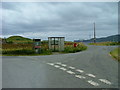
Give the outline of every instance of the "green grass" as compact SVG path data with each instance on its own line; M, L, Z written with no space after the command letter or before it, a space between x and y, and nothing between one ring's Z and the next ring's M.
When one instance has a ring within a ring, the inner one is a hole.
M111 56L112 56L117 60L120 62L120 57L119 53L120 51L120 47L118 48L117 48L110 52Z
M9 44L11 43L5 43L7 44L2 44L2 49L1 49L3 57L4 56L26 56L41 55L51 55L52 53L52 51L48 49L48 43L42 43L41 46L41 53L40 54L36 54L34 50L33 49L33 44L25 44L21 43L13 44L15 43ZM73 47L73 44L69 43L70 44L65 44L65 50L62 52L59 53L73 53L82 51L87 49L87 48L84 44L80 43L79 42L77 47Z
M51 55L52 53L49 49L48 51L48 46L46 45L43 46L42 44L41 53L40 54L36 54L34 50L33 49L33 44L2 44L2 49L1 50L3 55L10 56L20 56L33 55Z
M74 47L70 45L71 46L66 46L64 51L62 52L65 53L73 53L82 51L87 49L87 46L83 45L85 44L80 43L80 45L79 43L77 47Z
M98 42L96 43L89 43L89 45L93 45L104 46L111 46L116 45L120 45L120 42Z
M28 44L33 42L32 39L27 38L20 36L12 36L7 38L6 37L6 42L10 44L15 43L27 43L25 44L29 43Z
M46 50L46 51L42 49L41 48L41 52L42 53L38 54L33 50L27 49L17 49L19 50L15 49L13 50L3 50L2 53L4 56L24 56L28 55L26 56L37 55L51 55L52 53L50 50Z
M21 49L16 50L18 49L14 50L3 50L2 53L4 55L34 55L35 53L33 50Z
M31 39L20 36L12 36L6 39L9 41L25 41L23 40L27 41L25 40L30 41L31 41Z

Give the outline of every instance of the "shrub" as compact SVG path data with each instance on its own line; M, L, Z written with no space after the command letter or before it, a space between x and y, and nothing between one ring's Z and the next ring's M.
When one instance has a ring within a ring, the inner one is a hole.
M3 44L2 47L2 54L5 55L49 55L53 53L49 50L48 49L48 45L42 45L41 52L42 53L38 54L34 51L36 50L33 50L33 44L20 44L16 43L18 44Z
M83 45L85 44L81 44L76 47L70 46L66 46L63 52L68 53L73 53L82 51L87 49L87 46Z
M41 52L41 54L44 55L48 55L52 54L52 51L47 49L48 50L44 50L42 47Z
M21 49L16 50L16 49L11 50L7 49L9 50L3 50L2 52L3 54L12 55L28 55L35 54L35 51L33 50Z
M9 44L13 44L13 41L8 41L7 43Z

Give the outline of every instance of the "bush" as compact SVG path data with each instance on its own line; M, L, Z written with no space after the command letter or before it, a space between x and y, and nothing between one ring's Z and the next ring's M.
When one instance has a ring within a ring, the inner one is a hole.
M46 44L41 46L42 48L41 49L41 53L39 54L36 53L34 49L33 51L33 44L29 43L31 44L17 44L19 43L15 44L10 44L6 43L8 44L2 44L2 54L5 55L49 55L53 53L49 50L48 49L48 45Z
M52 51L44 48L41 48L41 54L44 55L48 55L52 54Z
M28 55L35 54L35 51L33 50L21 49L17 50L4 50L3 49L2 54L13 55Z
M68 53L73 53L82 51L87 49L87 46L83 45L75 47L71 46L66 46L63 52Z
M7 43L9 44L13 44L13 41L8 41Z

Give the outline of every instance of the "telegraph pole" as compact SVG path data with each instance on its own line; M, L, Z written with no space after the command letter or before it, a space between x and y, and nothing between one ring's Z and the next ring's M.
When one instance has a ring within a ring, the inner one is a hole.
M89 34L89 39L91 39L91 34Z
M94 23L94 43L96 43L96 34L95 25L95 21Z

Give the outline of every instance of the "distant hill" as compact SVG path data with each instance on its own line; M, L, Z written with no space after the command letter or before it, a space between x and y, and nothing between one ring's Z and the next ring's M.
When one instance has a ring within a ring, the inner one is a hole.
M106 42L111 41L112 42L116 42L120 41L120 35L118 34L119 35L114 35L106 37L98 38L96 38L96 42ZM82 42L93 42L94 39L93 38L88 40L83 40ZM75 40L75 42L80 42L79 40Z
M27 41L25 40L30 41L31 41L31 39L20 36L10 36L12 37L8 37L7 40L8 41Z

